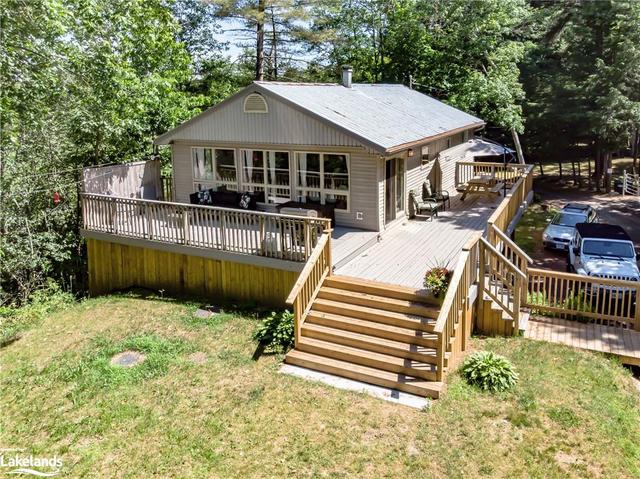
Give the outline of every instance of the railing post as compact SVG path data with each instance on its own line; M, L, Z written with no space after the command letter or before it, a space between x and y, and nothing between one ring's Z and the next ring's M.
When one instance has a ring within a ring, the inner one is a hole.
M444 375L445 344L444 337L444 332L439 332L438 335L437 363L436 380L439 381L443 381Z
M332 233L333 229L331 227L329 228L324 231L328 234L328 238L327 243L325 247L327 248L327 260L328 272L328 276L331 276L333 274L332 251Z
M478 277L477 307L477 318L482 320L484 307L483 306L484 300L485 280L486 282L485 273L485 247L482 241L478 241L478 258L479 262Z
M190 230L189 211L186 207L183 211L183 240L185 245L188 245L190 240Z
M635 309L634 324L634 328L636 331L640 331L640 286L636 286L636 296Z
M109 201L109 208L111 224L111 233L116 234L117 232L117 228L116 224L117 220L117 206L115 203L115 199L111 198Z

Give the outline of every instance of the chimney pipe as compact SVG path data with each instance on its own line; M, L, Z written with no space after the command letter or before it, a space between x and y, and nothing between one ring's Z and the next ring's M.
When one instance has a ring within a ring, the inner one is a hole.
M346 65L342 67L342 85L347 88L351 88L352 86L352 76L353 70L351 66L350 65Z

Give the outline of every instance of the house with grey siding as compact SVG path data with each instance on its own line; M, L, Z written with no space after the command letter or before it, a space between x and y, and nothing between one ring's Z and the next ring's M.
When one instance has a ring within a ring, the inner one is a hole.
M408 191L419 189L427 177L437 189L454 190L450 175L443 175L438 153L466 141L485 124L482 120L405 86L393 84L357 84L351 82L351 70L345 69L341 84L257 82L156 139L155 145L171 145L172 154L174 202L188 202L192 193L205 189L264 193L259 209L273 212L280 203L291 202L328 205L334 209L336 225L380 232L408 214Z

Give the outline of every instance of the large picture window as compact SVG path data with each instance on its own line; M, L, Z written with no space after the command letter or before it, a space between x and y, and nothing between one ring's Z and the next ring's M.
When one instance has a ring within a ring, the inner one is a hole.
M280 151L250 150L241 150L242 172L242 190L251 192L264 191L266 201L272 203L288 201L291 195L290 178L290 164L289 153Z
M194 190L198 191L203 189L216 188L223 186L231 190L237 190L237 182L235 160L235 151L231 149L218 149L202 147L192 147L191 151L192 155Z
M323 204L334 204L336 209L349 211L349 157L345 154L296 152L296 158L298 175L296 194L299 200L307 202L319 202Z

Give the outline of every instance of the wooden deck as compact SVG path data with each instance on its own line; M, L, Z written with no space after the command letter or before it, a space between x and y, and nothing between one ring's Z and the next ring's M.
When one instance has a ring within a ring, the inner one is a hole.
M416 288L422 288L424 274L429 267L440 265L447 265L454 268L463 246L473 234L485 230L488 220L503 197L495 200L474 196L462 201L458 195L451 199L451 208L439 214L439 218L429 221L425 216L410 220L406 219L391 227L380 235L380 241L361 252L344 264L336 260L335 274L355 277ZM363 242L369 239L362 236ZM351 241L357 240L355 234Z
M525 334L526 338L561 344L577 348L614 355L618 357L623 364L640 366L640 332L632 330L589 323L584 323L557 318L539 317L533 317L529 320Z

